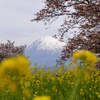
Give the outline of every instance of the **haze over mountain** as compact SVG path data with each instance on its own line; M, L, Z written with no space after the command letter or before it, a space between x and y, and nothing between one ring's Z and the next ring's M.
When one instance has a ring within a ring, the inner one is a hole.
M61 54L62 47L66 44L63 42L61 42L54 38L50 36L46 36L44 37L43 37L35 41L29 46L25 49L25 54L28 58L29 56L31 61L31 66L34 66L34 62L37 62L37 66L41 65L42 66L46 65L47 67L51 67L56 65L56 61L57 57Z

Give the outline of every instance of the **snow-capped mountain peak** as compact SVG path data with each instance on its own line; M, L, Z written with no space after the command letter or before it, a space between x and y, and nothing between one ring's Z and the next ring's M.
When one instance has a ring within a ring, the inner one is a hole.
M54 38L49 36L45 36L47 37L43 37L35 41L29 46L25 49L25 55L28 57L30 57L32 67L33 65L34 67L34 62L37 62L37 65L42 65L40 66L47 65L49 67L55 66L56 64L56 60L58 56L60 56L62 48L65 44L64 42L61 42Z
M28 47L29 49L33 47L33 46L37 47L37 50L42 50L40 49L45 50L56 51L58 49L62 49L62 47L66 44L63 42L61 42L54 38L50 36L47 36L43 37L39 39L34 42Z

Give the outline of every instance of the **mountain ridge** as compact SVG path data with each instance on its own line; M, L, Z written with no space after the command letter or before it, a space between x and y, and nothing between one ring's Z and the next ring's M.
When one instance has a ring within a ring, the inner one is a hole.
M25 49L25 55L30 59L32 63L31 66L34 66L34 62L37 62L37 65L41 65L42 66L47 65L47 67L51 67L56 65L56 60L58 56L60 56L61 51L63 47L66 43L58 41L58 40L54 38L49 36L44 36L46 37L43 37L35 41Z

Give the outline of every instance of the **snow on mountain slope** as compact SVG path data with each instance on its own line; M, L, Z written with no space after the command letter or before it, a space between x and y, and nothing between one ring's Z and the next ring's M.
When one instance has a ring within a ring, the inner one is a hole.
M56 52L57 49L62 48L63 45L64 47L65 43L63 42L61 42L54 38L49 36L45 36L47 37L43 37L37 40L28 47L27 49L30 49L34 46L38 47L37 48L37 50L42 50L40 49L44 50L48 50Z
M37 62L37 66L38 65L44 66L45 65L49 67L55 66L57 57L60 55L62 48L65 44L64 42L61 42L54 38L49 36L44 36L46 37L43 37L35 41L29 46L25 49L25 54L28 58L29 56L31 61L31 66L34 66L34 62Z

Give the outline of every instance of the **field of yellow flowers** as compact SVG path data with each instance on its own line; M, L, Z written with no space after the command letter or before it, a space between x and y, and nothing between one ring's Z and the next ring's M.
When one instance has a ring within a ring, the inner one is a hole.
M13 57L5 59L0 63L0 100L100 100L100 70L96 69L95 67L95 63L98 62L98 59L96 55L92 52L85 50L80 50L82 51L77 51L73 54L72 59L74 66L73 68L69 67L71 66L71 64L64 66L63 65L63 64L57 68L53 68L53 70L50 70L48 66L45 70L45 68L41 68L41 66L37 67L35 62L35 64L34 67L30 67L30 61L26 57L22 55L18 55L17 57Z

